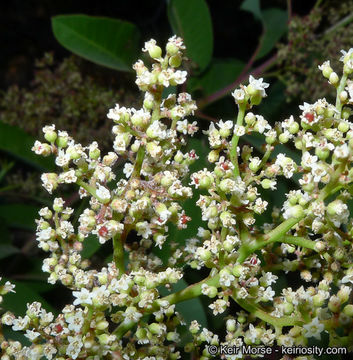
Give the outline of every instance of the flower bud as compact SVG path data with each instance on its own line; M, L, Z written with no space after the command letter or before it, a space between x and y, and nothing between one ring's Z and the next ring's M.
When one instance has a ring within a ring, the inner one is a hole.
M337 296L333 295L330 299L328 303L328 309L334 313L335 313L339 312L341 304L341 301Z
M180 66L182 62L182 57L178 54L174 55L169 58L169 65L172 67L176 68Z
M46 132L45 133L44 137L48 142L53 143L54 143L57 138L57 133L55 131L51 130Z
M329 82L333 85L335 86L338 85L339 81L339 79L338 75L334 72L332 72L329 77Z

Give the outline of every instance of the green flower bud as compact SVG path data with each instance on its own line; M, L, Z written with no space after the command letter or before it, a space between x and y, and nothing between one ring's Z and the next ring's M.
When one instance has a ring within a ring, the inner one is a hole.
M338 126L338 130L344 133L348 131L350 127L348 122L342 121L341 121Z
M101 153L99 149L97 148L93 149L95 150L90 150L89 153L89 157L94 160L97 160L100 156Z
M291 134L296 134L299 130L299 124L296 122L295 122L291 124L289 128L290 129L288 129Z
M353 305L351 304L346 305L343 309L343 313L348 316L351 317L353 317Z
M176 68L180 66L182 62L182 57L178 54L174 55L169 58L169 65L172 67Z
M255 124L256 120L256 116L253 113L249 112L251 113L247 113L244 119L246 124L250 126L253 126Z
M325 160L329 157L330 153L330 150L326 149L322 149L318 147L316 148L315 149L315 153L318 157L319 159L324 161Z
M334 72L332 72L329 77L329 81L332 85L336 86L334 85L338 85L339 81L339 79L338 75Z
M283 144L288 142L289 138L287 134L283 133L282 132L279 136L279 140L281 144L282 143Z
M50 130L45 133L44 137L48 142L53 143L54 143L57 138L57 133L54 131Z
M330 299L328 303L328 309L334 313L335 313L339 312L341 304L341 302L339 298L337 296L333 295Z
M166 46L166 51L168 55L173 56L177 54L178 54L179 48L172 42L168 42Z
M153 46L151 46L148 50L148 52L151 58L156 59L162 58L161 57L162 53L162 49L159 46L155 45Z
M208 157L208 161L212 163L213 163L217 161L218 161L219 157L219 151L215 150L211 150L213 151L209 152Z
M200 253L200 257L202 261L207 261L211 259L212 255L211 251L207 249L201 249L199 255Z
M56 143L59 148L66 148L68 144L68 137L59 136L56 140Z
M240 277L242 275L243 271L243 266L241 265L235 265L232 270L232 274L236 277Z

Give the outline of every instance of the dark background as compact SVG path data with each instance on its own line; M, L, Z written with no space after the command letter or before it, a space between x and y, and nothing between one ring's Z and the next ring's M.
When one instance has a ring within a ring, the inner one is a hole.
M141 32L141 44L152 37L163 42L172 34L166 14L166 8L167 0L127 1L77 1L63 0L59 1L45 0L14 0L2 2L0 16L0 40L1 46L0 69L0 88L5 89L10 85L16 83L22 86L27 84L33 76L33 68L34 60L43 56L44 52L53 51L58 60L70 54L55 39L51 30L51 17L60 14L82 14L111 17L129 21L137 25ZM221 1L209 0L208 3L213 21L214 35L214 57L233 57L246 61L251 56L261 32L261 24L255 21L250 13L243 11L239 11L241 0L227 0ZM293 14L306 15L316 2L311 0L309 1L292 1ZM267 0L262 2L262 8L273 7L287 8L287 0Z

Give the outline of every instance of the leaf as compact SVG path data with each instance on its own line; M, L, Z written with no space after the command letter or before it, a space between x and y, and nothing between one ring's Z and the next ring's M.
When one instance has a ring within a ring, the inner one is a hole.
M3 259L14 254L18 253L19 251L19 249L11 245L7 244L5 245L0 245L0 259Z
M272 8L261 11L260 6L260 0L245 0L242 4L240 8L253 14L256 19L262 22L263 28L263 33L260 39L259 50L256 56L256 60L260 59L269 53L284 34L287 30L288 16L287 11L276 8Z
M134 24L116 19L83 15L60 15L52 18L52 27L54 35L60 44L72 52L86 59L103 66L123 71L131 71L131 63L137 59L139 52L139 30Z
M256 19L262 21L262 15L260 7L260 1L258 0L245 0L242 4L240 8L241 9L252 13Z
M257 55L256 59L260 59L269 53L280 39L287 29L287 25L288 17L287 12L280 9L274 8L272 9L264 10L262 14L263 14L263 20L264 32L263 36L261 40L261 47Z
M12 155L26 163L40 170L51 170L55 167L52 158L44 158L33 153L31 149L34 144L35 140L34 138L17 127L11 126L4 123L0 121L0 149Z
M90 235L84 240L83 245L83 249L80 254L84 258L89 258L100 249L101 245L98 240L97 236L93 235Z
M202 71L207 67L211 59L213 51L213 35L212 22L209 10L207 4L204 0L170 0L168 3L168 7L167 11L169 21L172 27L174 33L182 37L184 40L186 47L186 55L190 58L199 66L199 70Z
M9 204L7 205L0 205L0 218L2 218L6 221L8 226L31 230L35 229L35 220L38 216L39 208L31 205L19 204Z
M244 67L244 63L237 59L218 59L213 61L207 71L199 77L193 77L189 79L188 86L188 91L193 92L198 89L202 89L204 96L209 95L222 88L228 85L236 79L241 72Z
M46 310L51 312L56 313L55 309L42 297L30 287L25 282L15 281L11 279L4 279L3 277L2 282L9 280L13 284L15 285L15 293L8 293L3 297L4 301L2 302L1 307L7 311L11 311L18 315L23 316L27 308L26 304L31 303L36 301L40 302Z

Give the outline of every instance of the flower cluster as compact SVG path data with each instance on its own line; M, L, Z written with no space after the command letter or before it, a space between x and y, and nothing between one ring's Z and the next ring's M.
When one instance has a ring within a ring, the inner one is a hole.
M137 76L136 84L144 94L143 106L140 110L117 106L109 111L108 118L113 121L114 150L102 157L96 141L85 147L75 142L67 133L47 125L43 130L46 143L36 142L32 150L41 155L53 155L61 172L42 174L43 185L49 193L54 193L60 184L77 184L81 198L88 197L88 207L79 215L77 227L70 221L73 211L62 198L56 196L52 206L40 210L36 233L39 247L50 255L43 261L43 271L49 273L49 283L59 282L72 290L73 300L57 317L45 311L39 302L28 304L25 316L20 318L7 311L2 317L3 324L24 332L33 345L23 347L18 341L2 341L3 359L129 359L144 360L181 359L183 353L191 353L203 360L211 358L207 345L307 346L311 338L322 339L323 331L328 333L330 346L350 346L353 338L353 305L350 300L353 277L351 258L353 223L347 205L353 194L353 125L349 122L352 84L348 78L353 72L353 49L342 53L343 75L339 77L326 62L318 68L337 91L336 105L323 99L300 106L301 115L271 124L253 108L266 97L267 82L250 76L248 86L242 85L232 93L238 109L237 122L220 120L206 131L211 150L208 156L212 169L205 168L189 175L189 166L198 158L194 150L182 153L188 135L193 136L198 126L186 118L194 114L197 106L186 92L164 96L164 88L185 83L187 72L178 69L183 59L183 40L174 36L167 42L165 55L153 39L145 44L144 50L154 62L150 69L140 59L134 66ZM166 265L151 251L154 247L164 248L170 223L183 230L190 220L181 203L193 196L192 186L202 193L196 203L201 210L202 223L193 236L182 245L173 244L171 257ZM175 304L199 296L212 298L209 307L214 315L226 316L226 334L224 339L195 321L185 323ZM92 268L89 261L80 255L84 240L89 241L95 235L101 244L111 241L113 260L99 270ZM281 209L271 209L272 223L259 224L259 218L269 210L266 193L276 190L282 180L292 181L294 189L287 193ZM199 282L163 297L160 290L182 280L186 266L196 270L208 271L208 276ZM290 272L300 274L298 286L279 288L279 277ZM265 140L261 152L241 142L242 136L255 134ZM184 348L180 347L181 329L187 325L191 336ZM122 174L118 174L114 165L119 158L126 160ZM137 241L126 241L131 230L137 233ZM293 156L289 143L300 152L302 156ZM230 308L235 303L241 310L233 313ZM246 357L240 351L232 359ZM129 264L125 266L124 254L128 254ZM11 285L5 285L5 292L12 290Z

